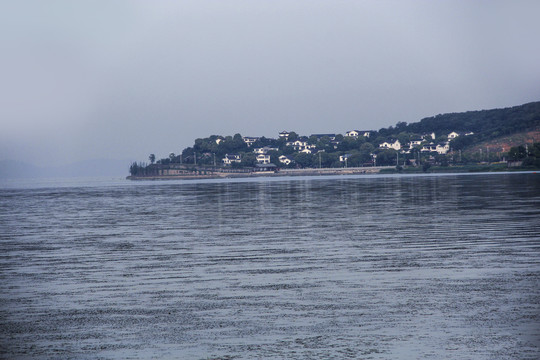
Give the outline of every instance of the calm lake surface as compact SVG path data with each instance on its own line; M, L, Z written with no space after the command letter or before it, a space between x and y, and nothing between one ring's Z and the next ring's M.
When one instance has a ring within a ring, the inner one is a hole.
M4 184L0 189L0 359L146 359L151 358L216 359L540 359L540 173L427 176L365 176L163 182L94 181Z

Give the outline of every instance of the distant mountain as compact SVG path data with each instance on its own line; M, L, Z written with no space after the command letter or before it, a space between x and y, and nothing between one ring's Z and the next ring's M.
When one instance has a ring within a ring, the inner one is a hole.
M127 175L129 171L130 160L95 159L83 161L61 166L45 167L40 167L23 162L10 160L0 161L0 178L25 178L72 177L101 177L105 176L118 177L123 177Z

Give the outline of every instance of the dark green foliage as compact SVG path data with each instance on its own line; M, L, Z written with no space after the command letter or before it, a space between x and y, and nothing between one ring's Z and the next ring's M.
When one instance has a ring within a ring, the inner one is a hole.
M396 151L390 150L383 150L377 154L377 165L380 166L389 166L396 165Z
M255 165L257 161L256 160L256 155L252 152L248 152L250 153L245 153L243 157L242 158L241 165L244 167L251 167Z
M290 132L288 138L287 142L288 141L292 142L297 140L298 138L298 136L296 132Z
M527 167L540 168L540 142L538 142L533 144L525 146L521 145L522 146L513 147L509 150L508 154L509 160L514 161L522 161L522 166Z
M133 162L130 166L129 172L130 171L131 176L136 176L151 175L153 172L154 167L155 166L151 165L150 166L143 162L137 163L138 162Z
M280 166L281 162L280 164L279 158L280 154L279 151L271 151L268 153L270 156L270 162L278 166Z
M149 155L150 165L142 163L131 163L130 170L131 175L147 175L155 173L160 166L176 164L192 165L221 166L225 154L237 154L241 156L242 162L230 165L234 167L253 167L256 162L256 155L252 150L266 146L279 149L269 152L271 162L279 167L286 167L279 160L279 156L284 155L295 161L288 167L312 168L325 167L352 167L373 165L376 154L376 166L389 166L414 165L419 170L428 171L431 165L444 168L460 165L497 161L501 159L501 154L480 151L472 152L467 150L478 143L520 132L540 129L540 101L510 108L476 111L439 115L423 119L419 122L410 124L399 122L393 127L383 128L378 131L372 131L370 137L349 137L338 134L333 142L328 136L313 136L309 138L290 131L288 139L261 137L249 147L238 132L233 136L212 135L207 138L196 138L193 147L184 148L181 155L173 155L156 161L154 154ZM523 146L510 149L507 158L512 161L523 161L524 166L533 166L540 167L540 145L536 143L527 149ZM446 143L448 135L452 130L462 134L450 142L451 154L439 155L433 152L421 152L422 145L431 143L440 144ZM379 148L380 143L399 140L403 147L408 147L409 141L421 139L425 138L421 145L415 145L409 153L397 154L395 150ZM314 146L312 154L300 153L286 143L296 140L305 141ZM342 155L347 155L346 163L339 160ZM436 133L437 139L431 139L431 133ZM464 137L462 133L475 133Z
M452 140L452 148L455 150L461 150L477 142L477 135L471 135L467 136L460 136Z
M461 113L440 114L436 116L423 119L417 123L410 124L406 127L406 131L421 134L434 132L439 135L440 133L447 134L453 131L462 132L475 132L475 138L470 140L463 140L457 144L460 148L467 146L462 142L474 142L483 141L499 137L540 127L540 102L535 102L509 108L477 111L472 111ZM380 133L386 133L390 129L381 129Z
M540 142L539 142L532 144L528 149L528 155L523 161L523 166L528 167L540 168Z
M516 161L521 160L527 157L526 147L525 149L525 147L521 145L522 146L513 147L510 149L508 155L510 160Z
M297 165L302 168L315 167L317 166L318 160L315 160L313 155L311 154L301 153L298 153L294 154L294 159Z

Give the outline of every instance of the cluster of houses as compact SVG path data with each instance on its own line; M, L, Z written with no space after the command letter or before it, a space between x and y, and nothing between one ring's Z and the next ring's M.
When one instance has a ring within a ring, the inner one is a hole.
M418 149L422 152L435 152L439 154L447 154L450 150L450 142L454 139L461 135L453 131L447 135L447 140L443 143L434 143L435 138L435 133L425 135L418 139L414 139L410 141L406 144L401 144L399 140L395 140L391 142L384 142L378 145L380 148L391 149L398 151L403 154L409 154L415 148L422 147ZM475 134L472 132L462 134L466 136Z
M454 139L461 135L473 135L472 132L460 134L454 131L447 135L447 140L442 143L435 143L435 133L425 134L420 138L411 140L406 144L402 144L396 139L379 144L379 148L384 149L391 149L399 152L403 154L410 154L413 149L417 149L421 152L444 154L450 152L450 142ZM315 145L303 140L286 141L286 146L292 147L296 152L310 154L318 152ZM277 148L266 146L261 148L254 148L253 152L256 154L257 164L261 166L273 165L271 163L269 152L280 150ZM361 136L369 138L374 131L368 131L352 130L345 133L345 137L357 138ZM309 137L315 137L319 140L324 137L328 138L336 150L340 142L336 140L336 134L313 134ZM240 163L241 159L240 155L234 154L226 154L222 161L224 165L230 165L234 163ZM242 138L249 148L261 138L258 137L247 137ZM279 157L280 164L289 165L293 160L285 155ZM279 137L283 139L288 140L291 133L286 131L279 132ZM340 162L347 162L347 154L340 156Z

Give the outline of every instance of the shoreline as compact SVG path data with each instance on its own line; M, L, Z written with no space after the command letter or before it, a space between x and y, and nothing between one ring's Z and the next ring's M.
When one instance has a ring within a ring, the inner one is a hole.
M395 170L395 166L384 166L382 167L366 167L344 168L330 168L308 169L283 169L277 172L268 171L247 173L243 172L233 173L235 172L221 173L216 172L211 174L177 175L160 175L138 176L127 176L126 180L187 180L210 179L244 178L261 177L275 177L298 176L310 176L333 175L349 175L372 174L378 174L383 170L390 171Z
M343 168L300 169L283 169L278 172L272 172L268 171L264 172L236 173L223 173L184 175L165 175L143 176L127 176L126 179L134 181L153 180L185 180L218 179L250 178L263 177L284 177L307 176L342 175L366 175L389 174L401 174L405 175L424 174L424 175L435 174L470 173L495 172L535 172L540 170L535 168L518 168L497 166L497 164L486 165L452 166L443 168L439 167L432 168L425 173L421 168L408 167L399 171L395 166L373 167Z

